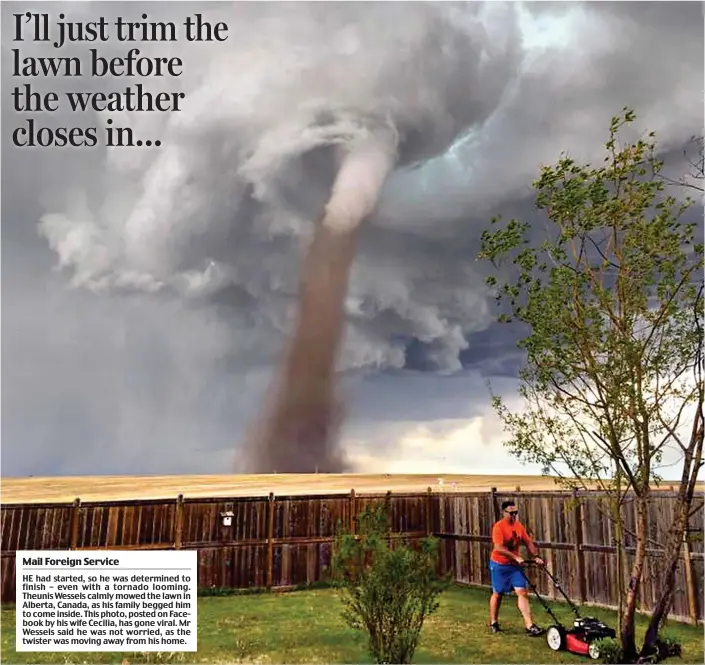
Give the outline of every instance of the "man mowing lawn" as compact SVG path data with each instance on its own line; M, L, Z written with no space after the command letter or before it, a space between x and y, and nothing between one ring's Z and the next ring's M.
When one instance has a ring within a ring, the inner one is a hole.
M544 630L535 624L532 618L527 589L527 581L522 569L524 560L519 554L520 543L524 543L538 565L543 565L543 561L538 556L538 550L517 517L518 511L513 501L504 501L501 506L503 515L502 519L495 523L492 530L493 549L489 564L493 592L490 601L490 627L493 633L500 632L498 616L503 595L514 591L517 596L517 604L524 620L527 634L531 636L543 635Z

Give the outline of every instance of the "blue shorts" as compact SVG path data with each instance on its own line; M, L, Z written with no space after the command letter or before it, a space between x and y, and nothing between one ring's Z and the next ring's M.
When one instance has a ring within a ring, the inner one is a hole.
M517 565L505 564L500 564L490 559L489 567L491 575L491 581L493 592L502 594L511 593L515 588L524 589L528 586L525 576L521 567Z

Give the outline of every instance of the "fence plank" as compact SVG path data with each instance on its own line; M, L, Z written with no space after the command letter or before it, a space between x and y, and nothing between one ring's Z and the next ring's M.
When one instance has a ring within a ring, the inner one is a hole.
M492 487L490 491L491 503L491 508L494 521L497 521L499 516L499 509L497 503L497 496L496 498L497 491L497 487Z
M430 536L432 532L432 522L431 518L432 500L432 488L428 486L426 496L425 507L426 535Z
M266 582L267 588L272 588L273 578L274 557L273 553L274 539L274 493L269 494L268 506L267 537L267 559Z
M697 594L691 558L690 543L685 532L683 540L683 551L684 567L686 583L686 591L688 603L689 617L691 623L695 625L698 621L696 599Z
M573 499L575 502L573 509L574 525L575 531L574 535L575 539L576 573L577 579L578 599L581 604L585 603L587 599L586 588L586 578L584 554L583 550L584 516L582 501L580 501L577 490L573 489Z
M80 498L77 497L74 501L71 517L70 538L70 549L76 549L78 544L79 527L80 509Z
M183 515L184 511L183 494L179 494L177 498L175 522L174 523L174 545L175 549L180 549L182 545L183 527Z
M549 543L553 543L553 498L542 501L544 509L544 522L545 528L544 537ZM556 561L554 548L549 548L546 560L546 565L549 572L554 576L556 575ZM553 584L548 584L549 593L550 598L556 598L556 590Z

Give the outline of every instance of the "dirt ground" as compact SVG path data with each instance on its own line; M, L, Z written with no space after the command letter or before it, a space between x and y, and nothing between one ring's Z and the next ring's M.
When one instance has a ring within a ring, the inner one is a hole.
M268 495L271 491L280 496L310 494L343 493L355 489L356 493L409 492L426 491L429 486L435 492L474 491L488 491L492 486L501 491L517 490L548 491L562 489L552 477L512 475L392 474L270 474L262 475L127 476L93 476L2 478L0 482L0 503L38 503L71 502L78 496L83 501L95 501L174 498L180 494L188 498L230 496L253 496ZM697 490L702 491L705 485L701 485Z

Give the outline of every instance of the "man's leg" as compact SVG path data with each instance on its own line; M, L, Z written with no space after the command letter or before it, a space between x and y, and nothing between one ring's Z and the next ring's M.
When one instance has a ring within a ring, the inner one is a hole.
M516 587L515 592L517 596L517 604L523 618L527 632L530 636L538 636L543 634L544 630L538 626L533 622L527 590L526 588L520 587Z
M527 629L531 627L533 623L528 595L526 588L515 588L515 592L517 596L517 604Z
M507 589L506 570L501 566L492 560L489 565L491 577L492 594L489 601L490 616L490 627L493 632L499 632L498 616L503 594L512 588Z
M498 622L498 617L499 611L501 604L502 598L502 594L497 592L493 592L490 599L490 626Z

